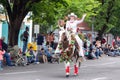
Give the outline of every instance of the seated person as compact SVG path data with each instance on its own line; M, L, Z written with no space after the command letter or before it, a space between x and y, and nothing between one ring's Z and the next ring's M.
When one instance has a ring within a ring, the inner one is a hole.
M52 63L51 59L52 59L53 50L52 47L51 48L48 44L45 48L44 46L45 53L47 57L48 61L48 62Z
M114 57L115 55L114 47L111 47L108 53L106 54L109 56L110 56Z
M44 48L42 48L42 49L38 51L37 57L36 61L37 59L37 62L41 62L45 63L48 62L47 57L45 53Z
M109 50L108 48L108 44L105 44L105 47L103 48L104 54L107 54Z
M89 50L88 59L96 59L95 50L96 52L95 46L92 44L90 44Z
M5 40L4 36L1 40L1 46L3 50L5 50L4 58L6 62L6 65L9 66L15 66L12 64L11 57L11 56L8 50L8 44L7 44L3 41Z
M114 50L116 56L120 56L119 48L118 45L115 45Z
M33 63L34 61L35 55L34 57L33 51L31 46L26 53L27 59L28 64L29 63Z

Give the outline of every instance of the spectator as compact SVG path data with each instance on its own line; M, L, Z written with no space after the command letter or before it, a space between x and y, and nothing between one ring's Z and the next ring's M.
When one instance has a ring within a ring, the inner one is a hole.
M6 65L10 66L14 66L11 61L11 58L9 53L8 52L8 45L4 42L5 38L4 37L0 40L2 40L2 49L6 51L5 52L4 56L6 61Z
M34 56L32 48L34 47L30 47L27 52L26 54L27 58L28 65L29 63L33 63L34 61L35 56Z
M88 59L96 59L95 52L96 50L94 45L92 44L90 44L89 49Z
M41 34L39 34L37 38L37 45L38 49L36 50L41 50L42 46L42 45L44 42L44 36Z
M48 45L45 47L44 46L45 53L47 57L48 61L48 62L52 63L51 58L52 60L53 48Z
M40 49L42 50L38 50L37 58L37 62L41 62L45 63L48 62L47 57L45 53L44 48Z
M120 56L119 47L118 45L115 45L114 50L116 56Z
M110 49L108 53L106 54L109 56L115 57L115 54L114 47L110 47Z
M26 29L23 34L23 50L22 48L23 52L22 50L23 54L26 52L27 46L28 41L29 33L28 34L29 28L27 26Z
M101 41L99 40L97 40L95 44L96 50L95 55L96 53L96 55L97 60L100 56L101 58L101 51L100 53L101 45Z
M47 35L46 39L47 41L46 45L50 45L53 49L54 43L54 36L52 32L51 32Z
M2 48L2 39L0 39L0 48Z
M6 52L1 49L3 48L0 48L0 70L3 70L2 66L3 54Z
M114 38L112 41L112 46L114 47L116 43L116 40Z
M84 48L86 58L87 56L88 58L88 52L87 47L88 49L87 42L85 41L83 46Z
M108 44L105 44L105 47L103 48L104 54L107 54L109 50L108 48Z

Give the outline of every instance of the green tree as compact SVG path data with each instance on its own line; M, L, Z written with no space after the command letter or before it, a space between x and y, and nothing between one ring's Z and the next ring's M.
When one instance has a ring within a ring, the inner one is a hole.
M40 31L45 32L47 32L48 28L52 27L51 26L51 25L55 26L57 24L57 20L62 17L60 16L63 16L63 12L62 14L61 12L63 8L64 10L67 5L66 1L58 0L60 1L54 0L45 0L43 1L39 4L37 4L32 7L33 11L33 15L32 18L34 22L34 24L39 24L41 29Z
M58 1L60 0L0 0L0 4L2 4L7 13L9 20L8 24L9 26L9 45L14 46L12 45L17 45L18 43L18 36L21 25L22 22L25 17L28 13L30 11L35 11L35 10L37 11L32 13L36 13L40 10L39 9L44 11L42 7L43 6L47 6L49 7L48 3L55 2L55 3L60 2L62 2L62 0ZM53 21L53 18L49 18L47 21ZM44 4L44 2L45 2L48 1L50 2ZM51 14L47 14L50 16L48 17L51 17ZM36 9L34 9L35 7L33 6L37 6ZM48 9L46 10L45 8L45 11L50 10ZM40 13L38 13L42 15L44 14ZM12 1L11 3L8 1Z
M120 2L120 1L117 0L116 2L116 6L114 10L115 14L117 18L115 19L117 19L115 27L114 27L110 30L110 34L111 33L115 36L120 36L120 24L119 26L120 22L120 17L119 19L120 15L119 12L120 14L120 4L119 6Z
M36 5L33 7L35 11L34 10L33 17L34 22L36 22L40 24L41 26L43 25L46 27L42 27L42 30L45 30L49 28L51 24L52 25L56 25L58 20L60 19L64 19L64 17L71 13L72 12L73 12L79 16L77 17L81 17L84 13L87 13L87 19L86 19L87 21L91 19L90 18L94 15L97 15L95 14L99 12L97 10L93 10L97 8L95 7L99 7L100 4L99 1L93 0L86 0L88 1L84 0L66 0L59 2L49 2L49 0L46 0L42 2L40 6ZM35 7L39 7L39 11L38 9L37 11L38 8ZM46 4L48 5L43 5ZM89 22L91 23L90 20ZM56 26L55 27L56 29Z
M10 0L4 0L0 0L0 2L3 6L7 13L9 20L8 24L9 26L9 45L14 46L12 45L17 45L18 43L18 36L21 25L22 22L25 17L30 10L31 12L31 7L35 4L33 3L37 3L43 0L11 0L13 2L11 3L9 2Z
M99 39L102 39L102 35L105 33L107 33L112 29L117 26L116 25L116 24L118 20L116 15L117 9L117 7L120 1L118 0L98 0L102 3L101 4L99 8L97 8L99 12L95 17L95 28L98 32L99 35L98 36Z
M9 44L12 46L17 44L18 42L18 35L21 25L22 22L25 17L29 11L32 11L33 15L31 16L32 20L33 18L34 24L40 24L42 26L42 30L46 31L52 24L53 26L57 24L57 20L63 18L69 14L69 13L73 12L79 16L77 17L81 17L84 14L82 13L87 13L87 15L86 22L87 20L90 24L92 23L91 18L95 16L95 23L97 26L96 25L96 30L101 30L101 28L102 26L103 28L103 23L99 22L102 20L106 21L106 23L104 21L104 25L105 24L108 23L107 26L109 25L112 26L106 19L107 19L109 14L110 17L111 15L111 10L110 10L113 6L114 0L105 1L104 4L101 1L97 0L11 0L12 2L13 3L9 3L8 0L0 0L0 2L4 7L4 8L6 11L9 18L9 23L8 21L9 27ZM101 13L104 14L104 13L107 14L107 15L101 15ZM112 21L112 18L108 20ZM113 18L115 18L114 15ZM109 8L110 6L110 9L107 8ZM106 28L106 24L105 26ZM112 2L109 2L110 1ZM108 5L105 5L106 4Z

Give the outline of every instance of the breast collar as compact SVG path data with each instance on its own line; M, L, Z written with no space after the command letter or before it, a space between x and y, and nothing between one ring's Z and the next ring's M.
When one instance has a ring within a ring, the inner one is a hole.
M64 27L60 27L60 30L64 30Z

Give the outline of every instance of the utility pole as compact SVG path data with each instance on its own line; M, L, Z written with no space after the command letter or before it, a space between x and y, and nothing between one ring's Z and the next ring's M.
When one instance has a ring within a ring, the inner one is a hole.
M95 17L92 17L92 43L95 38L94 29L94 25Z

